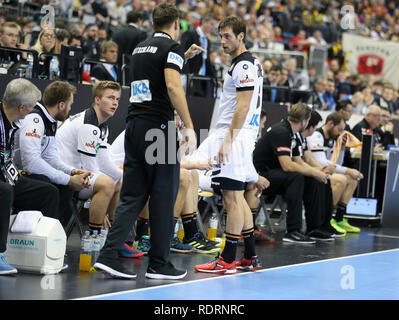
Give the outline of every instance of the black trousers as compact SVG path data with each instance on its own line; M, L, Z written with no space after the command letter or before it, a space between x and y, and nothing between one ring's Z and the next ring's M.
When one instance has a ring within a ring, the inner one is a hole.
M121 248L138 216L149 197L149 212L151 235L151 248L149 252L149 267L156 268L168 263L173 230L173 216L174 206L179 186L180 164L177 160L177 131L173 122L168 123L160 123L138 118L133 118L128 121L125 134L125 155L123 181L119 201L112 226L100 255L117 257L117 251ZM146 133L155 129L153 133L157 135L157 139L146 141ZM171 134L168 140L168 127ZM153 162L156 156L158 161Z
M31 179L24 176L21 176L15 186L12 186L5 182L0 181L0 197L1 201L0 210L0 251L1 253L6 251L7 238L9 226L10 212L13 207L13 214L26 210L36 210L41 211L44 216L53 218L57 218L59 202L59 196L57 188L51 184L44 182Z
M327 184L320 182L312 177L305 176L305 184L303 198L305 210L306 224L307 228L307 232L317 229L322 229L330 221L332 213L332 192L330 183L329 179Z
M282 195L287 204L287 232L300 231L302 224L302 204L305 182L303 174L292 172L285 172L281 169L272 169L265 172L259 173L270 181L270 186L264 192L265 195L275 196L276 195Z

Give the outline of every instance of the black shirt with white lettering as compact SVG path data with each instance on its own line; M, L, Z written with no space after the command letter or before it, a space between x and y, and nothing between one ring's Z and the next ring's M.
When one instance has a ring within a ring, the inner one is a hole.
M273 169L281 169L281 166L278 157L286 155L292 157L300 155L296 147L296 140L290 124L287 119L286 119L278 123L267 129L266 133L260 138L255 147L253 154L253 160L256 170L261 173Z
M128 111L128 118L139 117L150 120L165 121L173 121L174 117L174 108L170 100L166 86L164 71L167 67L173 69L181 73L184 62L184 55L183 48L167 34L162 32L155 32L152 37L138 44L133 52L132 61L133 66L130 99L130 105Z

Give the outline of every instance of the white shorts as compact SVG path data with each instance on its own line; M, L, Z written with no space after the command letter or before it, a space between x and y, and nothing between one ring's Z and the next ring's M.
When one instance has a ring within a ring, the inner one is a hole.
M212 182L216 184L220 183L220 188L224 190L245 190L245 182L256 182L258 177L253 165L252 156L255 142L252 134L248 133L244 130L241 130L239 135L235 139L232 145L232 149L227 163L221 165L219 168L215 166L213 169L212 178ZM222 144L226 134L225 130L214 133L207 137L189 159L190 160L196 160L210 158L214 161Z
M96 179L100 176L105 174L99 173L93 173L93 176L89 178L90 183L90 187L89 188L85 188L80 191L78 195L78 198L81 200L86 200L92 197L94 191L94 186ZM114 185L116 185L119 180L119 179L115 181L115 179L113 179L114 181Z

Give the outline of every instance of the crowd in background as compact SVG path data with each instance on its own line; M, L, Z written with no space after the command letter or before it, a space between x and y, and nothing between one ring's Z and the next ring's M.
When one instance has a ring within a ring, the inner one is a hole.
M323 46L328 49L327 68L317 74L315 65L303 64L300 59L287 55L258 55L262 60L266 79L273 66L278 66L276 84L302 90L311 90L317 97L322 94L318 109L325 110L333 110L338 99L351 99L354 111L363 114L369 105L377 104L390 110L392 117L399 117L399 91L388 81L364 74L350 74L345 64L345 56L342 50L342 32L353 32L377 40L399 41L399 1L370 0L358 1L314 0L277 0L273 1L249 0L172 0L181 11L181 34L189 30L194 30L199 26L201 17L206 13L214 13L218 20L230 15L236 15L243 18L247 25L246 46L253 50L277 48L288 51L297 50L307 56L311 46ZM21 17L14 15L18 7L18 0L8 0L0 7L1 45L54 53L59 53L62 44L67 45L82 46L85 58L102 59L121 66L120 49L114 41L115 34L132 21L128 18L132 11L140 14L140 21L132 23L148 37L151 33L151 15L155 5L163 1L152 0L29 0L22 7L30 13L39 12L43 5L49 4L56 9L55 29L41 29L43 14ZM209 49L210 61L214 75L221 80L230 63L227 55L222 53L216 27L207 36L212 44ZM348 5L353 8L354 18L354 30L342 29L343 8ZM4 29L5 23L10 21L18 24L20 36L11 42ZM102 75L92 69L84 73L84 80L93 82ZM114 47L114 53L104 57L104 49ZM108 68L112 76L113 71Z

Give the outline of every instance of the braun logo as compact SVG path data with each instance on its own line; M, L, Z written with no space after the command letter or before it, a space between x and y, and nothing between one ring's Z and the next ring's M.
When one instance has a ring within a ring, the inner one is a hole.
M10 239L10 245L14 245L29 246L34 246L35 244L33 240L28 240L14 239Z

